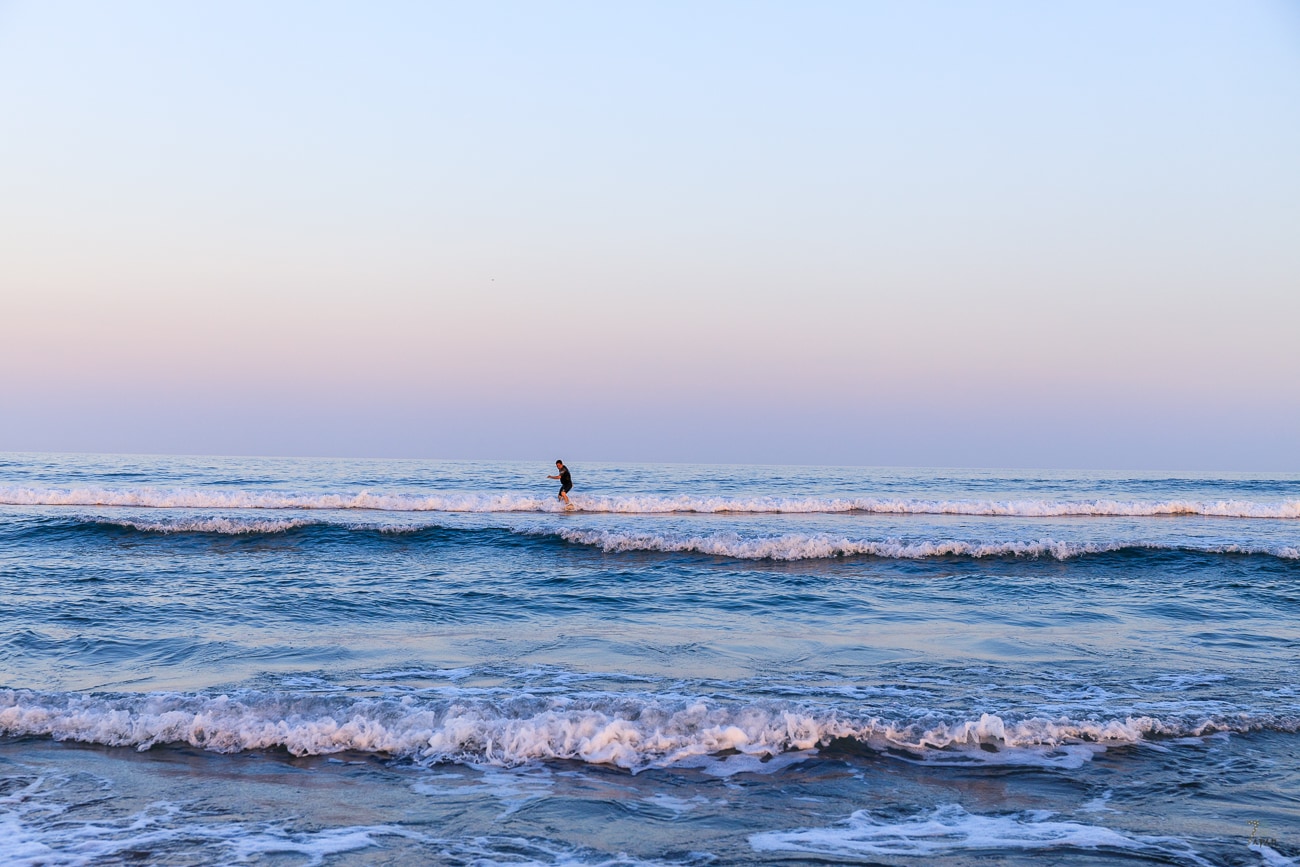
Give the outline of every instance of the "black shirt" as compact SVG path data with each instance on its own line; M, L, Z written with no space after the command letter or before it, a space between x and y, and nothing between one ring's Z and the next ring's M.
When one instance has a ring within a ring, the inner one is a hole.
M560 478L562 489L567 491L572 488L572 482L570 472L567 467L561 467L559 479Z

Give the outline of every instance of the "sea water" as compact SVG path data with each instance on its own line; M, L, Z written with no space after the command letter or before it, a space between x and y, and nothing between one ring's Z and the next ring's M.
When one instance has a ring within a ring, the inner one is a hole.
M91 456L6 454L0 467L0 864L684 864L1298 864L1300 851L1300 476L594 464L570 454L574 510L556 501L553 464Z

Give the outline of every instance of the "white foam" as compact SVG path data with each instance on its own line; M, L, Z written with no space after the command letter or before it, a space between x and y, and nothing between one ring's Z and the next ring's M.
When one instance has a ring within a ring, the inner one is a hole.
M503 818L517 812L528 805L548 797L553 793L554 777L548 769L535 767L511 768L484 767L479 766L480 773L475 783L460 783L451 787L440 781L461 778L461 775L450 775L440 774L412 785L412 791L423 795L440 798L462 798L467 794L486 794L500 802L505 808L498 818Z
M672 813L675 818L695 810L702 806L707 806L714 804L725 806L726 800L713 801L702 795L695 795L689 798L683 798L659 792L649 797L641 799L641 803Z
M222 842L239 861L254 859L260 856L289 853L305 856L312 865L322 864L328 856L380 846L379 837L393 836L419 840L428 838L397 826L369 826L325 829L308 832L299 832L281 828L259 831L247 829L237 834L222 834Z
M747 538L734 533L688 534L650 533L604 530L561 530L556 534L567 541L593 546L610 553L634 551L685 552L741 559L763 559L789 561L857 556L871 556L895 559L920 559L949 556L980 558L997 557L1037 558L1050 557L1061 560L1092 554L1129 550L1164 550L1212 553L1266 554L1285 559L1300 559L1300 548L1289 546L1201 546L1173 545L1151 542L1074 542L1045 539L1025 541L979 542L956 540L931 540L909 541L892 538L881 540L864 540L818 534L794 534Z
M1079 808L1080 812L1118 812L1108 806L1113 794L1109 789L1099 797L1094 798L1084 804Z
M1300 498L1276 502L1171 500L1153 502L1110 500L939 500L862 497L822 498L653 496L649 495L599 496L576 494L571 497L577 511L626 514L703 513L826 513L929 514L1025 517L1105 516L1110 517L1198 516L1279 519L1300 519ZM466 493L432 494L392 493L363 490L320 493L262 490L240 490L133 488L42 488L0 486L0 505L105 506L164 508L377 510L409 512L561 512L564 506L551 495L537 496L513 493L482 494Z
M288 823L213 819L210 811L179 804L155 803L135 813L117 814L107 798L108 814L87 818L101 799L73 805L64 801L68 778L35 778L0 798L0 863L8 867L90 867L95 864L132 862L144 855L152 863L186 862L224 864L266 861L268 856L293 855L295 864L322 865L342 854L376 848L386 849L381 859L427 863L454 863L530 865L541 867L577 867L581 865L639 865L647 863L623 856L612 857L558 844L491 835L457 839L432 836L402 825L363 825L299 829Z
M1285 559L1300 559L1300 547L1257 545L1179 545L1150 541L1077 542L1045 538L1029 540L975 541L953 539L905 540L896 538L860 539L824 534L789 534L746 537L734 532L697 533L541 528L496 527L488 528L531 536L552 536L572 543L594 546L608 553L643 551L671 553L694 553L738 559L790 561L865 556L898 559L920 559L955 556L977 558L1007 557L1068 559L1087 555L1128 550L1172 551L1217 554L1263 554ZM302 518L274 520L236 516L194 517L166 517L158 520L82 518L89 523L122 527L161 534L206 533L224 535L276 534L304 527L337 527L347 530L402 534L432 529L454 530L458 528L435 522L387 522Z
M1268 845L1257 843L1250 843L1248 848L1260 855L1265 867L1296 867L1300 863L1300 859L1290 858L1280 853Z
M779 768L764 761L822 747L837 739L850 739L869 749L914 755L921 760L1076 767L1105 746L1142 743L1149 735L1199 736L1218 731L1245 731L1267 727L1294 732L1300 725L1295 719L1231 717L1189 724L1146 717L1102 720L1044 719L1007 720L992 714L949 723L849 717L838 711L785 704L726 705L697 700L643 698L521 699L517 702L476 699L359 698L250 693L231 696L164 694L105 696L0 690L0 736L49 738L146 749L159 744L185 744L220 753L279 748L296 755L320 755L351 751L397 755L420 761L514 766L541 760L578 760L635 770L716 760L719 773ZM762 769L740 757L763 762Z
M320 866L331 856L381 845L379 837L402 838L423 843L438 842L399 826L359 826L300 831L260 823L226 822L205 822L202 814L194 815L176 804L156 803L134 814L87 820L68 817L84 815L84 809L75 813L57 799L58 789L66 780L38 780L18 792L0 800L0 862L9 867L81 867L138 858L143 851L169 862L167 852L181 846L189 859L197 855L206 863L234 863L274 854L296 854L307 860L296 862Z
M1184 862L1209 865L1189 844L1178 838L1139 835L1073 821L1052 821L1050 812L1034 811L1003 815L980 815L968 813L959 805L943 805L928 813L900 820L875 815L865 810L853 813L848 820L831 827L754 834L748 839L753 850L761 852L796 852L832 858L875 856L932 857L966 851L988 851L1069 849L1149 852Z
M272 520L218 517L181 518L150 521L138 520L114 520L106 523L147 532L166 534L204 533L227 535L274 534L318 523L310 520L300 519Z

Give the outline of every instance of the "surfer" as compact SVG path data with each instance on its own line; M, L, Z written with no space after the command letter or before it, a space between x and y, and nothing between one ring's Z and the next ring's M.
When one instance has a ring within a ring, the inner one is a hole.
M555 462L558 474L548 476L547 479L558 479L561 483L561 488L558 495L558 499L562 500L566 505L572 505L567 495L573 486L569 469L565 466L562 460L557 459Z

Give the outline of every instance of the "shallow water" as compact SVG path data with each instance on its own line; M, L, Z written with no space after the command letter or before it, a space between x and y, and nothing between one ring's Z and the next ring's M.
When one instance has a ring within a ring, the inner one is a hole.
M1294 864L1300 852L1300 477L707 466L574 466L576 511L558 507L546 465L0 454L0 862L22 864L169 863L489 864L1040 863Z

